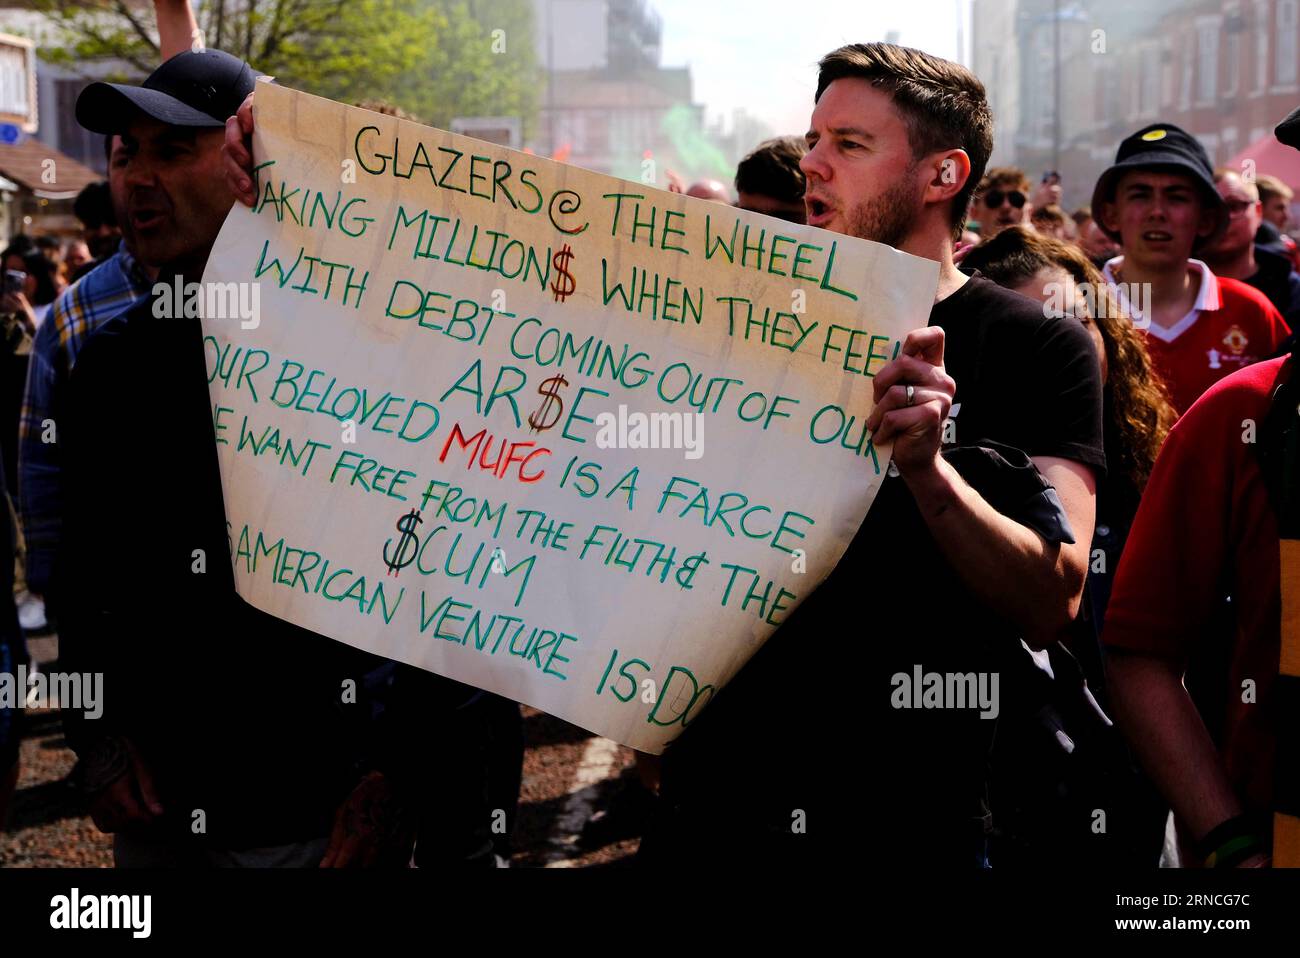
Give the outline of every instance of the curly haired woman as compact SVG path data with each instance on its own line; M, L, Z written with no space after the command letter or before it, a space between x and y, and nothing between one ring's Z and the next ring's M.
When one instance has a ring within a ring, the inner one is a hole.
M1098 489L1089 592L1098 631L1101 627L1114 572L1156 456L1177 415L1169 400L1166 389L1152 365L1142 338L1095 266L1076 246L1014 226L969 252L962 262L963 269L977 269L990 280L1075 317L1090 331L1097 346L1104 385L1104 441L1108 467L1106 479Z

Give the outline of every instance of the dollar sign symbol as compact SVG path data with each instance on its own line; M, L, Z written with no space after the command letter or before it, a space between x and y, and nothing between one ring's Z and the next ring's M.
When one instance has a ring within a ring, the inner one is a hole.
M391 558L389 548L394 540L390 538L385 544L383 550L384 561L388 568L388 574L398 575L401 569L413 562L418 551L419 543L414 531L415 526L423 522L419 510L413 509L397 520L396 527L402 534L397 547L395 558ZM408 558L408 546L411 551Z
M528 421L532 431L537 432L544 431L553 427L561 416L563 408L563 402L559 395L559 388L569 385L563 375L557 375L542 382L538 388L539 394L545 397L540 408L528 417ZM555 404L554 416L547 422L552 410L552 400Z
M560 251L553 256L553 265L557 269L562 285L557 286L556 282L552 282L551 287L556 301L562 302L576 290L576 281L568 269L569 262L574 256L568 244L565 244Z

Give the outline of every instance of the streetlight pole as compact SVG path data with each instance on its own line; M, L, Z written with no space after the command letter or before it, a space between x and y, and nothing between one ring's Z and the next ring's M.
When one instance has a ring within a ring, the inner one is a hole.
M555 94L554 90L555 80L553 27L553 12L554 0L547 0L546 8L547 22L547 90L548 112L548 154L553 157L556 151L555 138Z
M1053 169L1059 171L1060 167L1061 123L1061 81L1062 77L1061 50L1061 23L1060 0L1053 0L1054 64L1054 120L1053 143Z

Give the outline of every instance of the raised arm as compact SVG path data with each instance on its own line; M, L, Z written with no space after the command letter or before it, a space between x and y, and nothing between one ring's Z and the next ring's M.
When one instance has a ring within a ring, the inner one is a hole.
M202 35L198 28L197 22L189 0L154 0L160 43L161 59L165 61L182 52L193 49L203 49Z

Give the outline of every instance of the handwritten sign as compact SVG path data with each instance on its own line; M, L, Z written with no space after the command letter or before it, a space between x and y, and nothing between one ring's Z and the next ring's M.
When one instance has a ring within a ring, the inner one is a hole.
M328 637L525 702L634 748L661 753L837 563L865 516L889 462L865 430L875 372L898 352L905 332L926 324L937 282L937 265L882 246L623 181L264 83L255 96L256 207L236 207L222 228L203 280L205 349L237 589L254 606Z

